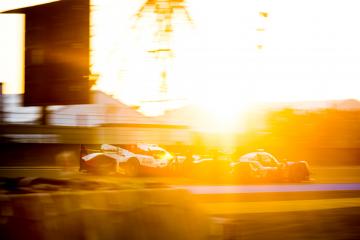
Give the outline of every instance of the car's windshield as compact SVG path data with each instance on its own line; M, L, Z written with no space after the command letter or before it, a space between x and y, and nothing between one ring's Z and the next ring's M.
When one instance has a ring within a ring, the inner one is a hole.
M152 156L156 159L164 159L168 160L172 158L173 158L171 154L164 150L151 150L151 152Z
M245 161L249 161L256 162L258 163L254 163L254 164L266 167L278 167L280 163L279 162L274 156L266 152L251 152L240 157L238 161L242 162Z
M256 153L252 152L254 153L249 153L244 155L240 157L238 161L242 162L243 161L247 161L256 160Z
M262 166L269 167L275 167L279 166L279 161L272 155L268 153L264 152L260 153L258 153L256 154L257 160Z
M161 158L165 157L166 153L165 151L159 150L151 150L152 155L156 158L158 159Z

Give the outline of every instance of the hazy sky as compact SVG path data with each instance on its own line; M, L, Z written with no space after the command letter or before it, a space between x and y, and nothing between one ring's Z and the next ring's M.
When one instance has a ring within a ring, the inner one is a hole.
M264 0L188 0L188 8L194 23L191 27L184 24L180 25L173 44L176 56L173 60L173 64L169 73L169 97L184 97L194 102L210 107L219 104L240 108L250 102L265 101L288 101L353 98L360 99L360 16L358 12L360 5L359 0ZM146 42L150 37L146 21L135 31L130 28L134 23L133 15L141 4L141 0L96 0L97 10L94 14L95 33L93 58L94 70L102 74L97 87L114 95L128 103L137 103L144 99L156 98L159 75L156 63L146 52L152 47ZM21 89L14 83L20 80L18 66L19 58L13 58L20 55L18 46L21 35L6 17L0 17L0 81L6 81L7 92L16 92ZM16 4L36 1L0 0L0 9L6 9ZM259 17L259 11L269 12L268 18ZM265 32L256 32L256 28L265 28ZM261 51L256 48L257 43L264 46Z

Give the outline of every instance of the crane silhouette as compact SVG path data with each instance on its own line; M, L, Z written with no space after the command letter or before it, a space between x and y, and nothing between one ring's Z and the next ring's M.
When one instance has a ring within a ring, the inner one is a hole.
M192 23L192 20L188 12L185 4L185 0L147 0L140 8L135 15L136 21L134 28L136 28L137 24L140 19L144 18L148 15L152 14L156 16L156 21L157 29L154 34L155 48L147 51L156 59L159 60L160 64L162 65L162 69L160 75L161 82L160 83L160 94L166 97L168 90L168 84L167 80L168 74L168 68L170 64L170 60L174 57L174 51L171 46L172 38L174 30L174 25L173 20L176 18L183 17L187 23Z

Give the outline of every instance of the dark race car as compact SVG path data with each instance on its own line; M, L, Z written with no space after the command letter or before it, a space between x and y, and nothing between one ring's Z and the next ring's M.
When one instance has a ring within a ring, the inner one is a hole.
M230 173L231 175L234 180L239 180L247 182L258 181L264 180L267 176L267 171L259 162L255 161L247 160L242 160L244 161L239 161L230 163L230 167L231 167Z
M308 181L310 178L310 172L308 163L305 161L290 162L292 161L281 162L277 159L271 154L267 152L261 151L254 152L248 153L242 156L236 161L231 164L232 169L232 173L234 176L238 172L245 171L240 169L245 167L243 165L252 165L251 172L250 176L254 176L257 178L262 178L269 181L288 181L293 182ZM239 174L239 178L244 176Z

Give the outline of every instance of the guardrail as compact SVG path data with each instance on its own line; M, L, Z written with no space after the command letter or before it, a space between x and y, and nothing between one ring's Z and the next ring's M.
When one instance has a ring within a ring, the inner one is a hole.
M209 228L209 220L196 206L191 199L189 194L185 190L163 189L144 189L140 190L107 191L48 193L13 195L0 195L0 239L7 239L90 239L192 239L208 239L210 235Z

